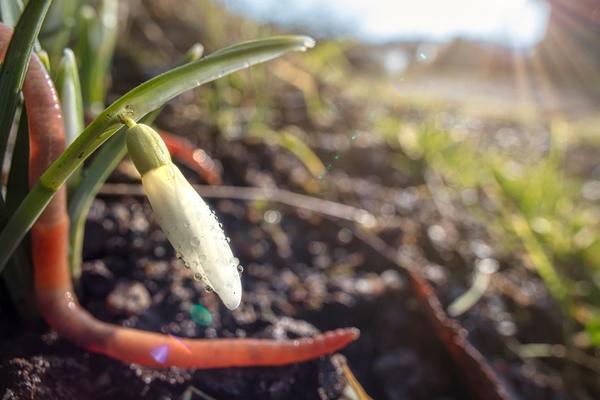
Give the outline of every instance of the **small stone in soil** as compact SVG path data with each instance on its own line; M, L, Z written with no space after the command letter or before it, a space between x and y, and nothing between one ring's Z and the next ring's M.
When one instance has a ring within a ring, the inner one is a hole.
M138 282L121 282L110 292L106 300L107 307L111 314L128 316L139 315L146 311L151 306L151 298L149 293L145 286Z

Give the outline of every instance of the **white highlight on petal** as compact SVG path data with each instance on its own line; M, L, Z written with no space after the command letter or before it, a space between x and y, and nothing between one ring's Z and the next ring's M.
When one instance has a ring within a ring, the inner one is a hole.
M242 292L241 281L237 267L239 262L233 255L222 228L215 215L181 173L175 165L169 164L148 171L142 178L143 187L160 224L167 237L185 264L211 288L218 294L227 308L234 309L240 305Z

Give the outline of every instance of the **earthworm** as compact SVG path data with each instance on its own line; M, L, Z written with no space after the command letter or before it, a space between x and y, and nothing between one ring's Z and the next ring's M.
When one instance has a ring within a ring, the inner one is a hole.
M194 171L210 185L217 185L222 183L221 178L213 160L202 150L197 148L188 140L180 136L176 135L164 130L159 130L160 135L172 156L176 158L186 166Z
M187 339L122 327L98 320L79 305L73 289L68 266L68 247L69 219L66 206L66 192L63 186L56 194L31 230L31 239L34 268L34 285L36 300L42 315L50 327L69 340L90 351L100 353L125 362L154 367L217 368L249 366L273 366L305 361L331 353L346 346L358 338L358 330L353 328L341 329L318 335L312 338L293 340L245 339ZM40 60L33 53L23 89L29 124L30 156L29 184L34 184L45 169L58 157L65 147L65 137L60 105L52 82ZM0 23L0 56L3 60L11 35L11 30Z

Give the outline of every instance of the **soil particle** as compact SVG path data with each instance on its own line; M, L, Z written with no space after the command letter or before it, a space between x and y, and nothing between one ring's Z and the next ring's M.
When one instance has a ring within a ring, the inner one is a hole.
M147 289L144 285L138 282L120 282L110 293L106 300L106 306L109 312L116 316L129 316L140 315L146 311L151 305L151 299Z

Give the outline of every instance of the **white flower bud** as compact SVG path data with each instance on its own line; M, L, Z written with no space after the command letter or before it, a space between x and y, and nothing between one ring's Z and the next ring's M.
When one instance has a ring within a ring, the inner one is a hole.
M173 163L163 157L158 164L155 156L149 154L148 162L136 161L144 168L150 168L141 172L143 187L160 225L171 243L183 261L192 271L195 277L202 279L204 283L217 293L227 308L234 309L238 307L241 301L242 288L238 267L239 262L233 255L222 228L215 215ZM138 158L145 153L155 146L145 146L144 151L137 153ZM144 133L157 135L152 140L160 137L152 130L144 129ZM129 128L134 134L139 135L140 129ZM128 146L136 146L137 141L128 141Z

